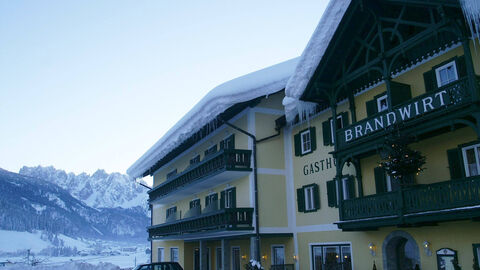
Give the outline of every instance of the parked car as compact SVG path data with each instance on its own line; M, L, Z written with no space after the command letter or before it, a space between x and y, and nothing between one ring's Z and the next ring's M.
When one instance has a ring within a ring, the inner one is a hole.
M132 270L183 270L183 269L178 262L156 262L158 263L145 264L139 265Z

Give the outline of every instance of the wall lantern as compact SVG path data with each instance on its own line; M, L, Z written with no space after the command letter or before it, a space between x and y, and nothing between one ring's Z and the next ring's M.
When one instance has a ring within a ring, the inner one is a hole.
M369 250L371 255L374 256L376 255L376 247L373 243L369 243L368 246Z
M294 262L297 262L298 260L298 256L294 254L293 257Z
M430 248L431 246L431 245L428 241L424 241L423 243L424 251L427 256L432 256L432 252Z

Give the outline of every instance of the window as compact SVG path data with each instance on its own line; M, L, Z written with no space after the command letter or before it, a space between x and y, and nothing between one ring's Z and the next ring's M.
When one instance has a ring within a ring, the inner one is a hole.
M272 246L272 265L284 265L285 263L285 251L284 246Z
M217 247L216 250L216 268L217 270L221 270L222 268L222 251L221 247Z
M170 260L173 262L178 262L179 260L179 252L178 248L171 248L170 251Z
M235 147L234 136L233 134L231 135L220 142L220 149L234 149Z
M458 263L457 251L447 248L442 248L436 252L437 256L437 269L440 270L446 270L455 269L455 260Z
M295 156L302 156L311 153L316 150L316 138L315 127L311 127L309 128L301 131L295 135L294 136Z
M312 257L313 270L332 269L352 270L351 249L350 245L346 244L347 245L314 245L311 247Z
M302 188L298 189L297 190L297 200L298 212L304 212L304 213L317 211L320 207L319 190L319 188L317 184L310 184L312 185L303 186Z
M377 98L377 112L381 112L387 110L388 108L388 97L387 95L383 95L383 96Z
M189 203L190 209L194 208L201 207L200 199L197 199L190 201L190 205Z
M171 178L177 174L177 169L175 169L173 170L168 173L167 174L166 179L167 177L167 180Z
M177 207L175 206L168 208L166 212L166 217L167 221L168 219L172 219L172 218L174 219L176 217Z
M477 145L474 145L462 148L462 152L463 156L464 164L466 175L466 177L479 175L480 169L480 157L479 159L480 151L480 144L475 144Z
M214 145L212 146L206 150L205 151L205 156L208 156L217 152L217 145Z
M338 115L337 117L336 126L337 130L342 129L344 126L343 116L342 115ZM331 139L332 143L336 142L335 141L334 129L333 124L333 119L330 119L330 123Z
M190 160L190 165L192 165L196 164L200 162L200 155L197 155L191 159Z
M205 205L206 207L213 203L216 203L218 200L218 194L216 193L212 194L211 194L207 196L206 195L205 201Z
M349 199L355 197L355 194L351 194L352 192L350 191L352 191L350 187L351 183L350 185L351 178L347 177L346 177L342 179L343 197L344 200Z
M306 130L300 134L301 142L301 151L302 155L303 155L312 151L311 146L311 141L310 130Z
M314 188L313 186L309 186L309 187L304 188L305 202L305 210L307 211L314 210Z
M238 247L233 247L232 250L232 270L239 270L241 269L240 256L240 248Z
M474 263L480 267L480 244L473 244L474 260L475 260Z
M457 68L456 67L455 61L452 61L448 63L435 69L436 78L438 87L441 87L450 83L454 81L458 80Z
M156 250L158 250L157 256L158 260L156 261L160 262L164 262L165 261L164 258L164 248L160 247Z
M194 249L194 255L193 262L194 268L192 269L196 270L200 270L200 250L197 248Z

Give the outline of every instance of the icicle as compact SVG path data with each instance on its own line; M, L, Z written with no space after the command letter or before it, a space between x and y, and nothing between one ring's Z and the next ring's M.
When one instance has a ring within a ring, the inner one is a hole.
M466 21L467 24L470 29L471 33L471 38L472 36L474 43L474 47L475 45L475 39L480 39L480 1L478 0L460 0L461 5Z

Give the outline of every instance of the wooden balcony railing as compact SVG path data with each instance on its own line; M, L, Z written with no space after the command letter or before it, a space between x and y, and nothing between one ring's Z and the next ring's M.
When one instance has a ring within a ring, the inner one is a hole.
M417 128L422 125L428 124L425 120L432 119L436 119L442 115L447 115L453 111L457 111L472 102L472 93L480 88L480 79L477 78L477 86L471 88L466 77L456 82L443 87L434 92L429 92L411 99L388 110L374 115L352 124L342 129L337 130L338 151L346 150L355 145L360 145L365 142L373 140L385 135L388 131L387 127L396 124L402 123L405 128L411 126Z
M148 231L150 239L158 239L166 236L186 234L187 233L198 233L210 231L231 230L253 230L252 224L253 208L227 208L202 214L198 216L191 217L149 227L148 226Z
M361 228L361 223L365 221L374 226L376 223L371 221L377 219L394 219L387 225L399 225L399 223L405 223L434 222L444 220L454 220L457 218L480 216L480 176L475 176L464 179L447 181L424 185L418 185L393 192L371 195L363 197L345 200L341 204L340 208L341 214L341 221L338 226L342 227L342 221L355 221ZM475 213L470 213L467 215L466 211L475 209L479 206ZM448 217L438 211L448 212ZM462 212L462 215L455 215L455 211Z
M230 149L228 150L220 150L219 152L209 155L199 163L191 166L182 172L170 178L165 182L159 185L148 192L149 194L150 202L158 198L166 195L180 188L191 184L198 180L215 175L223 171L251 171L251 150L244 150Z

